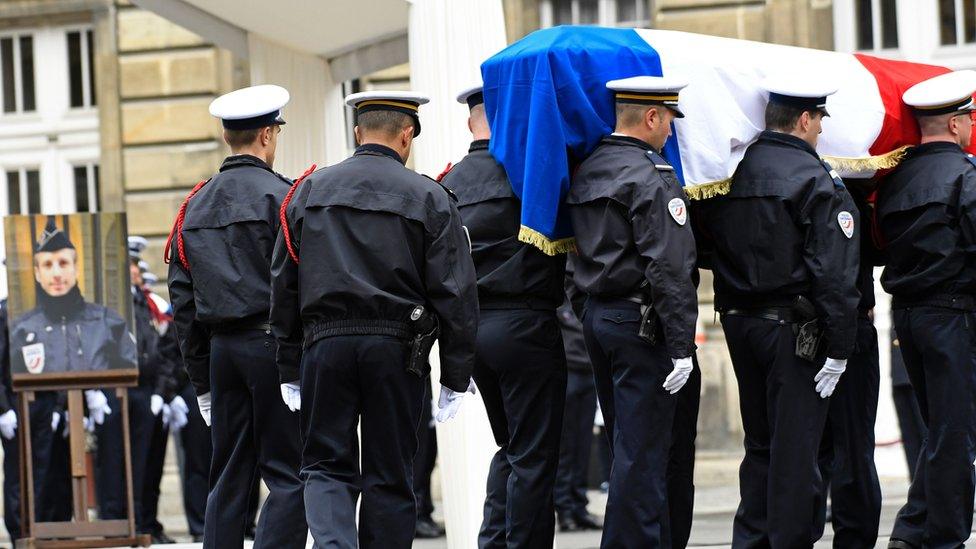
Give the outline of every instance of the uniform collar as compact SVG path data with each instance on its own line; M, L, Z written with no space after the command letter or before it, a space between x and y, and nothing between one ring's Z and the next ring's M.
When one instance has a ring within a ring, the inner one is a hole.
M481 150L487 150L489 146L489 140L485 139L480 140L475 140L471 142L468 153L470 153Z
M251 166L261 168L273 173L272 169L264 160L249 154L242 154L229 156L224 160L219 170L221 172L235 168Z
M793 135L781 132L769 130L764 130L759 136L758 140L763 140L800 149L805 151L818 158L820 158L815 149L808 143L802 139Z
M363 144L356 148L354 155L371 154L385 155L393 159L402 164L404 163L399 154L391 148L384 145L373 143L366 143L368 144Z
M612 135L605 136L602 141L609 144L620 145L636 146L646 151L649 150L659 152L648 143L640 139L629 136L617 134L610 134Z
M923 154L935 152L953 152L962 153L964 152L958 144L944 141L935 141L915 146L912 150L912 154Z

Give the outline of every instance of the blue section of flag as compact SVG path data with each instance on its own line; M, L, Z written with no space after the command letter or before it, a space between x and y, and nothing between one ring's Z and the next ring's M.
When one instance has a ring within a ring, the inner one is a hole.
M505 168L515 193L522 201L522 224L552 240L572 237L572 226L560 206L569 189L571 172L595 147L602 137L613 131L615 120L613 93L604 86L610 80L642 75L661 76L662 70L658 53L632 29L563 26L537 31L516 42L484 62L482 66L485 106L492 131L490 152ZM662 152L682 177L676 140L672 137Z

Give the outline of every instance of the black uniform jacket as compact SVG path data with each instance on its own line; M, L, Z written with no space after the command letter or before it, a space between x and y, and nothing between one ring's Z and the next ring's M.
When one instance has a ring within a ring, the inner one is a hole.
M479 301L482 307L490 307L493 300L526 299L546 304L553 310L562 302L565 259L563 255L549 256L533 246L519 241L518 236L521 224L521 201L515 196L503 167L489 154L487 139L472 142L468 155L443 178L442 183L458 197L457 205L464 225L469 232L472 249L471 253L477 274Z
M324 336L386 334L398 336L411 328L411 314L418 305L437 315L440 327L439 345L442 385L461 392L467 389L473 365L478 313L476 278L468 243L455 203L447 190L432 180L405 168L396 152L384 146L369 144L360 146L351 158L313 173L300 184L286 210L292 244L300 263L296 264L287 250L284 231L279 232L272 268L273 274L272 330L278 342L277 362L282 383L297 380L302 350Z
M791 305L797 296L805 296L814 303L824 329L827 356L838 359L850 357L855 341L857 308L860 298L858 286L861 223L858 210L842 182L811 146L796 136L765 130L747 150L734 175L728 195L705 200L701 208L703 236L711 241L716 303L719 307L743 308Z
M933 142L914 147L896 169L882 181L877 202L877 220L885 250L887 264L881 279L884 289L896 297L914 299L940 294L976 294L976 169L958 145L945 142Z
M635 138L612 135L607 137L581 165L573 180L567 200L576 238L579 259L575 263L575 283L585 294L607 297L626 297L648 289L656 312L661 320L668 352L675 358L689 357L693 354L697 307L695 242L687 212L687 199L671 167L650 145Z
M79 307L59 318L52 318L40 307L32 309L13 321L10 337L12 371L19 372L29 371L26 365L27 360L31 360L36 373L64 372L137 368L137 355L135 338L121 316L113 310L99 304L82 302Z
M292 182L273 171L264 161L249 155L238 155L226 158L218 173L189 201L182 230L189 269L180 262L177 247L173 242L168 282L175 323L185 366L198 395L210 392L210 334L213 329L225 329L268 321L270 306L270 268L272 252L279 224L279 207Z

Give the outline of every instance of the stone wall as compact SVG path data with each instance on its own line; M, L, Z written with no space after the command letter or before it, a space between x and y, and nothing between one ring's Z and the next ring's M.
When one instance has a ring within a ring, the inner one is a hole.
M113 150L104 150L103 155L117 155L130 233L146 236L151 242L146 257L155 273L165 280L166 269L161 260L162 250L179 204L192 186L213 174L228 150L222 141L220 123L208 114L208 105L214 97L247 83L246 62L234 59L231 54L210 44L195 34L163 18L120 0L116 10L117 86L118 107L115 116L121 146Z

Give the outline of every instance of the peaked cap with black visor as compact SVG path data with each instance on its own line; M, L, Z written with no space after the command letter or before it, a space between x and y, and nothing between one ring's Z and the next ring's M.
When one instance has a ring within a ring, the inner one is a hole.
M419 106L429 102L429 98L419 93L403 91L368 91L352 94L346 97L345 103L355 109L356 124L358 124L358 116L364 113L378 111L389 111L402 113L408 115L413 119L414 127L414 138L421 134L421 125L419 117Z

